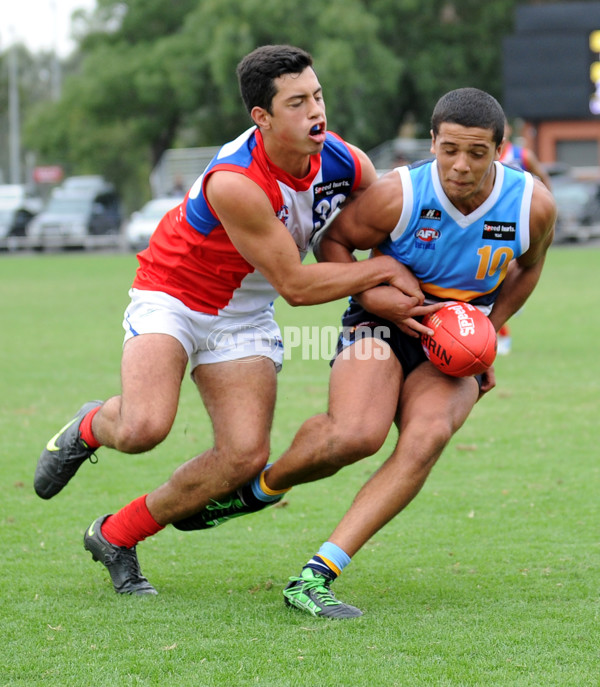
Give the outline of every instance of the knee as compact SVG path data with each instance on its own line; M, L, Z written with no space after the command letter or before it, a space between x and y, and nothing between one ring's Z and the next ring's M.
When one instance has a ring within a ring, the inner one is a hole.
M454 433L454 429L451 424L446 418L439 417L425 419L417 425L407 429L416 445L420 446L425 451L419 452L425 455L439 455L451 439ZM406 431L402 429L402 434Z
M262 471L267 464L269 457L269 445L259 448L253 449L242 454L237 454L234 459L234 468L235 474L240 485L249 481Z
M170 425L154 422L150 420L146 420L141 422L126 422L121 424L116 434L114 448L124 453L135 454L149 451L163 441L167 436L170 430Z
M448 444L454 433L454 429L450 421L447 418L439 417L429 422L426 431L426 436L429 436L431 441L435 443L441 450Z
M216 448L217 459L227 474L227 481L234 489L254 478L267 464L270 453L270 445L267 437L243 442L240 444L230 443L226 446Z
M388 433L379 427L362 424L355 426L351 424L337 423L331 423L321 453L323 463L328 464L333 472L357 461L375 454L382 446Z
M343 448L343 455L350 459L345 462L353 462L370 456L376 453L382 447L386 436L375 433L370 433L367 431L361 431L353 434L345 433L343 437L339 437L339 441Z

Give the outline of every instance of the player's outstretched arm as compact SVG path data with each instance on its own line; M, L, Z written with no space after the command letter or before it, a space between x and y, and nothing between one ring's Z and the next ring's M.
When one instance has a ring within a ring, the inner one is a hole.
M286 301L294 306L323 303L345 297L372 287L382 282L395 283L402 279L406 293L417 301L422 295L416 280L405 280L403 271L392 257L382 256L370 261L302 265L298 249L291 235L276 216L267 195L257 184L241 174L225 171L212 173L207 182L206 191L208 199L236 248L247 261L260 271Z

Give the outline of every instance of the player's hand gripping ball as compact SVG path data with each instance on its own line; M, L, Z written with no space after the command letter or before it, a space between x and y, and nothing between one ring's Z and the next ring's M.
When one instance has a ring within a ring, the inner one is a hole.
M423 324L434 331L433 336L421 335L421 342L426 355L436 368L450 376L462 377L480 374L493 364L496 354L497 342L496 333L490 319L472 304L456 301L451 301L438 311L423 318Z

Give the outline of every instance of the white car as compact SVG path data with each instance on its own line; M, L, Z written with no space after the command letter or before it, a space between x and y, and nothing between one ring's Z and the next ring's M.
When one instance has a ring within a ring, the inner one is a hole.
M6 239L17 236L24 236L28 225L33 217L42 209L42 198L30 194L25 185L17 184L0 185L0 239Z
M57 187L53 190L43 210L32 220L27 229L28 239L31 245L40 249L53 247L58 248L107 246L120 245L122 240L121 233L122 220L119 196L112 185L104 182L102 187L74 188Z
M170 210L182 202L183 197L177 196L164 197L156 198L148 202L139 210L133 213L125 228L125 233L127 245L132 249L137 250L141 250L147 247L150 237L158 225L163 216Z

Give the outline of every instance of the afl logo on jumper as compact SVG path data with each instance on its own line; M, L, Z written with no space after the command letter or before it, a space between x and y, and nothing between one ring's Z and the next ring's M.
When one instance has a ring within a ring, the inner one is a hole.
M441 232L437 228L429 227L421 227L416 230L415 235L416 239L420 242L427 244L431 244L437 240L441 236Z

